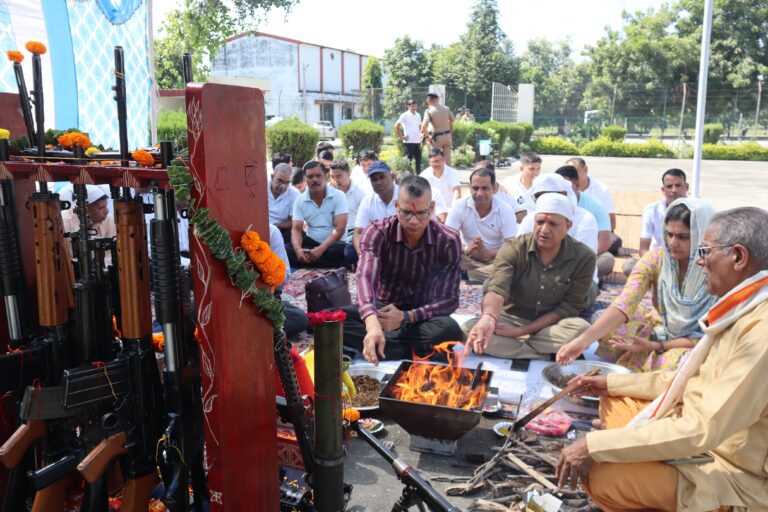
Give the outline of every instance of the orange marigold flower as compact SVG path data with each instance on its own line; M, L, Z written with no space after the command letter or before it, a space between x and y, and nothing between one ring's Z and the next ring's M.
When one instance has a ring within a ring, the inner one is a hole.
M131 155L135 162L136 161L139 166L146 167L150 167L154 166L154 158L148 151L141 149L132 152Z
M91 146L91 142L88 136L82 133L78 132L70 132L64 134L57 139L58 143L63 147L68 148L73 148L77 146L87 150Z
M43 43L36 41L30 41L26 43L25 48L30 52L34 54L43 54L47 52L47 48Z
M152 333L152 343L153 347L156 352L160 353L164 352L164 334L161 332L157 333Z
M357 409L353 408L347 408L343 410L342 415L343 419L352 423L360 419L360 413Z
M24 60L24 56L23 53L17 50L9 50L11 51L7 51L7 55L8 59L9 60L15 63L20 63Z
M149 507L149 512L167 512L167 507L159 500L161 499L154 498L150 500Z

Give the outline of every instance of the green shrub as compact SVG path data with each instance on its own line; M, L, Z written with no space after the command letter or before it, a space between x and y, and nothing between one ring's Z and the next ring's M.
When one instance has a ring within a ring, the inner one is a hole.
M515 144L515 142L511 140L507 140L503 146L501 147L500 154L501 157L507 157L515 155L517 152L519 145Z
M486 122L481 125L487 132L495 143L499 143L499 147L503 147L504 143L509 139L512 134L513 129L519 132L520 138L522 138L522 130L517 127L513 127L511 123L505 123L491 120ZM515 142L520 142L515 138L514 138Z
M580 149L581 155L588 156L632 157L647 158L675 158L676 154L673 150L657 140L651 140L646 143L640 144L630 144L611 140L605 137L601 137L585 144Z
M747 142L739 145L726 145L704 144L702 148L702 158L709 160L740 160L763 161L768 161L768 149L755 142ZM692 150L687 156L692 157Z
M530 148L537 153L548 155L578 155L579 152L576 146L571 142L559 137L544 137L530 141Z
M315 155L315 151L319 138L319 134L318 130L294 118L281 121L266 129L266 136L268 148L268 156L277 152L287 153L291 154L295 165L301 167L304 163L313 159Z
M703 142L706 144L717 144L724 130L723 124L715 123L710 124L705 124L704 127Z
M452 146L457 148L468 143L474 143L474 130L477 123L471 122L456 122L453 127L452 138Z
M362 119L358 119L343 126L339 129L339 135L341 139L343 148L353 146L355 153L365 149L372 150L378 154L382 147L385 132L382 126L370 121Z
M624 138L628 132L626 128L619 126L614 125L603 127L600 131L600 137L604 137L617 142L623 142Z
M452 150L451 157L451 166L455 168L470 168L474 166L476 159L476 154L473 148L469 145L464 145Z
M180 110L178 111L160 111L158 118L157 135L159 141L172 141L175 149L179 150L187 148L187 123L185 111Z
M401 175L405 173L413 173L413 165L408 158L398 153L397 149L393 146L382 151L379 156L379 160L386 162L390 169L398 175Z
M531 137L534 131L534 126L529 123L519 122L521 123L512 123L512 125L520 128L524 130L524 133L522 137L521 142L528 144L531 142Z

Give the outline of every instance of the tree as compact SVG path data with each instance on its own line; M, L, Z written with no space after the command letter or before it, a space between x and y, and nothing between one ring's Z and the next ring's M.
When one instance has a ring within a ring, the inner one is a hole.
M364 90L361 104L362 112L361 114L363 118L374 120L382 118L381 96L382 86L382 70L380 62L377 58L371 56L367 59L363 74L363 86Z
M396 40L393 47L384 52L384 68L387 74L387 85L384 95L384 115L388 118L396 118L405 108L406 102L410 99L417 99L416 95L423 95L431 81L430 66L426 51L420 41L414 41L407 35Z
M458 44L454 45L435 56L435 74L440 74L446 85L463 90L465 102L479 117L490 117L492 81L509 85L516 84L519 76L519 63L515 57L513 44L501 29L498 20L499 14L496 0L476 0L467 24L467 31L461 36Z
M579 109L585 89L590 80L587 63L576 64L571 57L572 50L568 41L559 41L554 43L542 38L529 40L526 52L521 56L520 73L521 83L532 83L535 87L535 110L538 118L548 118L557 125L559 133L564 133L565 125L565 116L579 115Z
M193 63L193 76L197 79L205 79L210 71L210 62L227 38L250 28L254 28L261 16L271 8L289 9L300 0L208 0L183 0L180 8L171 11L166 19L162 22L160 30L162 36L155 41L155 59L156 79L159 87L177 89L183 87L182 66L182 54L189 51L192 55Z

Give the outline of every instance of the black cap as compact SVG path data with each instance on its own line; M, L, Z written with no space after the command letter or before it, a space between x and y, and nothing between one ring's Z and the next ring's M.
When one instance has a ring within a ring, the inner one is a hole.
M439 98L439 95L436 93L432 92L428 92L426 95L427 98L435 99Z

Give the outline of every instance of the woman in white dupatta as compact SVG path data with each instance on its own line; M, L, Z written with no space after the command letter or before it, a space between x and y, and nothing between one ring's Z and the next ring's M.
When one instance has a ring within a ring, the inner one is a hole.
M563 365L571 362L595 341L600 340L596 354L603 359L640 372L676 368L703 334L697 320L711 307L715 300L706 290L702 268L695 264L697 247L715 211L709 204L695 198L680 198L671 204L665 216L664 246L647 252L636 265L621 293L599 317L590 328L560 349L556 360ZM653 290L653 309L644 306L641 301L648 289Z

